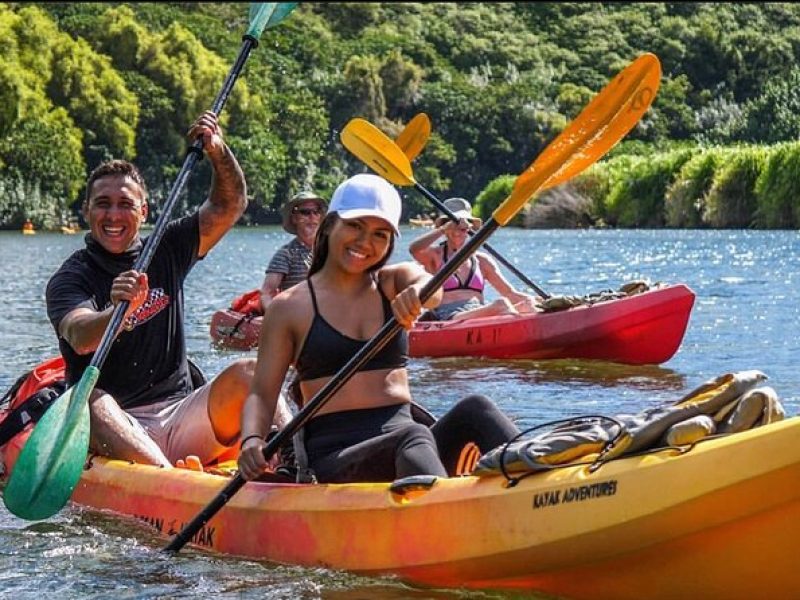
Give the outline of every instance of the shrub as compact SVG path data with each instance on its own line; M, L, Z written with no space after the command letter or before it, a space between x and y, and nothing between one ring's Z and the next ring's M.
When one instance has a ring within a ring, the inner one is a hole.
M672 184L667 188L665 198L665 222L668 227L697 227L701 225L706 195L711 187L716 170L729 154L728 149L718 148L711 148L700 152L691 157L681 168Z
M765 164L767 152L764 147L744 147L726 153L725 161L721 161L713 178L713 182L707 196L702 215L703 222L712 227L719 228L742 228L752 226L757 204L755 189L757 180Z
M615 182L607 199L607 208L610 221L622 227L659 227L665 225L664 204L665 194L668 187L673 181L679 170L692 154L691 150L682 150L663 154L657 154L646 159L641 159L630 171L625 178Z
M778 144L768 156L766 163L757 180L755 186L757 205L755 216L755 224L760 227L773 228L794 228L800 223L800 181L796 175L800 170L800 143L795 143Z
M485 221L490 218L493 212L510 194L517 176L506 174L497 177L489 182L476 198L472 213L477 215ZM517 225L522 225L522 217L519 213L510 224Z

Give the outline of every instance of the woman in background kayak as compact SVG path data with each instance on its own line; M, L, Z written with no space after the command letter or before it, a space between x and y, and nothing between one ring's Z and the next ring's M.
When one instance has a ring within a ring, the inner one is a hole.
M406 367L408 342L406 333L423 309L418 294L431 277L412 262L386 265L394 245L401 209L399 194L387 181L374 175L361 174L348 179L336 189L315 241L313 258L307 281L277 295L268 305L265 317L271 325L261 330L255 376L242 413L243 428L239 470L246 480L259 476L267 466L262 453L287 369L294 364L300 381L301 403L313 398L393 315L404 328L340 388L304 427L305 447L309 465L320 482L390 481L405 476L427 474L443 477L453 473L462 448L471 441L484 453L520 433L516 426L484 396L471 396L460 401L430 428L414 421L411 412L411 398ZM438 305L442 292L438 292L425 303L428 308Z
M503 276L494 260L484 252L475 252L443 285L444 295L440 305L424 314L420 320L460 320L481 317L530 313L536 310L537 298L517 291ZM456 223L444 215L437 218L433 229L414 240L409 247L409 252L429 273L434 274L466 243L469 229L477 230L481 224L481 219L472 216L470 203L461 198L450 198L443 203L460 220ZM489 303L484 303L484 290L487 281L503 296ZM437 243L443 235L446 240Z

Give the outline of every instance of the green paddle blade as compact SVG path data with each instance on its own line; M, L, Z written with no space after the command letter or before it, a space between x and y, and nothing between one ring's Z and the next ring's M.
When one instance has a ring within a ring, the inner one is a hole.
M263 32L265 28L273 27L279 23L296 7L298 3L294 2L288 3L251 3L249 15L250 26L245 35L250 36L258 40Z
M286 18L286 16L294 10L299 3L297 2L287 2L285 3L278 3L272 15L267 23L267 28L272 28Z
M69 389L54 402L34 428L16 463L4 492L4 502L9 511L21 518L32 520L48 518L57 512L66 504L79 480L86 460L89 445L90 419L88 400L100 374L98 368L89 366L76 386Z

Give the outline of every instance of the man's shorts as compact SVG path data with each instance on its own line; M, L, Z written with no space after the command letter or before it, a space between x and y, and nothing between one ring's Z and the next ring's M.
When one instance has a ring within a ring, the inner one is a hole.
M197 389L183 399L162 401L151 405L136 407L125 410L134 427L144 430L157 444L173 465L179 459L183 459L190 454L198 456L203 464L209 463L230 448L217 440L209 417L208 404L211 382Z

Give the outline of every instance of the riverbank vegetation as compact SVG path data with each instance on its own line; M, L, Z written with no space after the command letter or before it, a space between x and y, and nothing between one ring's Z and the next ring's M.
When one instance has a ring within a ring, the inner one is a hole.
M705 146L696 145L671 151L618 154L594 166L565 186L545 193L518 216L513 224L531 227L543 226L649 228L729 228L798 229L800 223L800 142L769 145ZM513 188L514 176L503 175L490 182L477 199L477 212L486 219Z
M393 136L419 111L429 114L434 132L414 166L415 178L439 195L472 198L486 217L494 199L613 75L641 52L654 52L663 63L661 91L645 118L608 158L560 190L545 195L517 224L537 225L531 215L566 211L570 226L800 228L800 196L795 189L800 146L800 6L786 3L302 3L285 22L265 35L249 62L222 117L227 139L244 166L251 200L246 222L272 222L283 199L304 186L329 194L340 179L365 168L340 145L338 133L351 117L365 117ZM236 54L248 19L246 3L5 3L0 8L0 225L17 228L28 218L38 227L57 227L77 211L87 173L102 160L113 157L135 160L146 176L155 210L168 191L185 152L184 133L195 116L210 105ZM209 168L204 162L190 181L182 210L201 203L208 188ZM408 215L435 212L414 190L403 190Z

